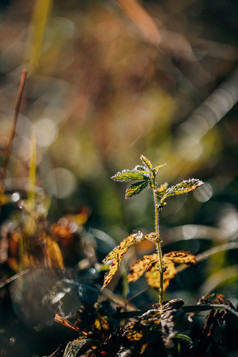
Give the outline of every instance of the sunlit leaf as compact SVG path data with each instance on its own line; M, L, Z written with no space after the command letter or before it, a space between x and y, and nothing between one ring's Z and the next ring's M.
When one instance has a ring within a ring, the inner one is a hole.
M116 181L124 182L134 180L143 180L148 179L148 178L145 171L140 171L122 170L122 171L117 173L113 176L111 178ZM143 174L144 173L146 174Z
M105 277L104 278L104 283L101 289L101 290L107 286L109 284L119 267L122 259L123 257L126 253L130 246L141 241L143 238L143 233L139 232L136 234L131 235L126 238L116 247L111 251L103 261L103 263L105 263L110 262L110 266L109 271Z
M141 155L140 158L145 165L147 166L150 171L154 170L153 169L152 165L149 159L147 158L143 155Z
M158 262L157 262L151 266L150 270L148 270L145 274L149 287L150 286L157 289L160 289L160 273L158 270ZM171 279L176 275L176 271L175 266L173 262L164 258L163 261L165 270L163 274L163 290L165 291L168 287Z
M140 341L143 336L143 331L141 330L137 330L138 327L134 323L130 323L130 324L126 326L124 334L123 334L128 340L132 342L135 341Z
M157 175L160 169L166 165L167 164L158 164L160 165L156 165L153 170L154 170L155 174L156 175Z
M155 241L157 239L157 235L156 232L152 232L150 233L145 235L144 238L146 240Z
M130 273L128 276L128 282L132 282L137 280L139 278L145 273L146 278L149 286L154 287L152 288L160 289L160 273L158 269L158 255L155 253L151 255L145 255L144 257L133 264L130 269ZM169 285L170 280L176 275L177 271L175 267L175 263L185 264L190 263L196 263L195 256L187 252L181 251L176 252L172 252L168 253L163 256L163 263L164 267L163 278L163 289L166 290ZM146 239L146 236L143 237Z
M162 198L162 201L166 199L168 197L176 195L184 194L194 190L198 187L202 185L204 183L200 180L196 179L188 179L190 180L185 180L180 183L168 188Z
M138 182L137 182L128 187L126 191L125 196L126 199L131 197L135 195L140 193L141 192L147 187L148 183L148 181L140 181Z
M161 185L156 189L155 193L157 193L155 194L161 197L163 197L165 193L165 191L166 191L168 187L168 183L165 183Z
M106 318L105 317L100 315L99 313L96 319L95 318L94 326L95 326L97 330L101 331L102 330L108 330L110 329L110 325Z
M128 276L128 282L132 282L137 280L140 277L148 270L151 268L152 264L153 264L157 263L158 259L157 253L152 255L145 255L142 259L135 262L130 268L130 273Z
M165 258L169 259L175 263L183 264L187 264L191 263L194 264L196 263L196 259L194 255L189 252L181 251L174 251L167 253L164 256L164 260Z
M55 241L49 237L48 236L46 240L45 253L45 265L49 268L62 268L64 267L62 254L60 249L56 241Z

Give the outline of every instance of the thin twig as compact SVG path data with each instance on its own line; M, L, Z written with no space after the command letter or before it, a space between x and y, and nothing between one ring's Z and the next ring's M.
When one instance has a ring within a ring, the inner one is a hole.
M203 261L209 258L211 255L216 254L220 252L232 249L238 249L238 242L236 241L232 241L234 242L229 242L212 248L196 256L196 261L199 262ZM189 267L189 265L183 264L179 266L176 268L177 272L178 273Z
M11 153L12 143L14 138L17 121L19 111L23 93L27 75L27 73L26 69L23 69L21 77L20 85L19 86L15 105L13 114L12 125L9 139L6 151L6 155L2 173L1 180L0 192L4 193L5 188L5 184L8 168Z

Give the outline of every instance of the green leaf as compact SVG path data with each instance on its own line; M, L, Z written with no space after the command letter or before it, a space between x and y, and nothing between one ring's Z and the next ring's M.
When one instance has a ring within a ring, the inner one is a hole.
M144 174L142 174L147 172L143 171L143 173L134 171L128 170L123 170L117 173L113 176L111 178L116 181L124 182L134 180L142 180L149 179L147 178L149 177Z
M168 183L163 183L165 184L162 184L157 188L155 192L156 194L157 195L161 197L163 197L168 187Z
M128 188L126 191L125 197L126 199L131 197L135 195L140 193L141 191L147 187L148 183L148 181L140 181L138 182L137 182L133 184L129 187Z
M157 175L160 169L166 165L167 164L158 164L160 165L156 165L153 170L155 174L156 175Z
M162 198L161 202L162 202L168 197L176 195L184 194L194 190L198 187L202 185L204 183L200 180L196 179L188 179L190 180L185 180L180 183L168 188Z
M182 334L179 333L175 335L174 338L186 340L187 341L191 344L193 344L193 341L192 340L189 336Z
M150 171L153 171L153 167L149 159L147 158L143 155L141 155L140 158L148 168Z

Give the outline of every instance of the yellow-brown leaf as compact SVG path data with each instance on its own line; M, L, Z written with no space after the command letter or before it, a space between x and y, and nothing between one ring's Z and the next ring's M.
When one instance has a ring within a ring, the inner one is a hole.
M146 272L145 275L146 278L149 286L154 287L152 288L160 289L160 273L158 270L158 264L157 262L151 266L151 269ZM163 290L166 290L169 285L170 280L176 275L176 270L173 262L165 258L164 261L164 266L165 270L163 274Z
M130 269L131 273L128 276L128 282L136 281L138 278L142 276L145 272L151 268L151 265L157 262L158 258L157 254L152 254L154 255L145 255L142 259L137 261L132 265Z
M126 253L130 246L141 241L143 238L143 233L139 232L136 234L131 235L126 238L116 247L110 252L104 260L103 262L106 263L111 261L110 267L108 272L104 279L104 283L101 289L101 290L105 288L110 282L118 269L120 265L121 261L123 257Z
M194 255L189 252L181 251L171 251L173 252L166 253L164 256L164 258L166 258L174 262L175 263L183 264L187 264L191 263L194 264L196 263L196 259Z

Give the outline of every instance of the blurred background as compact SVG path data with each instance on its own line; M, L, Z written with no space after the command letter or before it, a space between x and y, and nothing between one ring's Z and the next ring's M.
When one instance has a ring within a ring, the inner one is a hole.
M237 174L238 138L237 110L238 88L238 76L237 23L238 3L234 0L180 0L174 1L90 0L84 1L64 0L0 0L0 159L3 166L12 120L12 113L22 70L26 67L28 75L12 150L6 186L7 191L23 190L28 179L31 131L35 131L37 144L37 185L42 188L51 199L49 219L53 222L66 213L78 213L84 206L90 211L87 226L105 232L117 243L130 233L140 230L146 233L154 230L153 205L149 192L144 192L138 197L125 201L124 196L126 185L113 182L110 177L121 169L131 169L139 163L140 153L149 157L153 164L167 164L160 172L161 183L173 184L192 177L201 179L206 183L192 194L172 198L161 214L160 223L165 252L174 249L185 249L197 254L220 244L229 244L237 241L238 223L238 178ZM199 271L200 293L206 293L219 286L219 291L226 291L237 304L237 250L228 249L212 257ZM179 291L189 286L188 294L197 294L197 281L191 289L191 283L194 279L194 270L185 280L181 272L173 286ZM5 210L1 220L6 219L9 212ZM168 290L169 297L173 297L173 290Z

